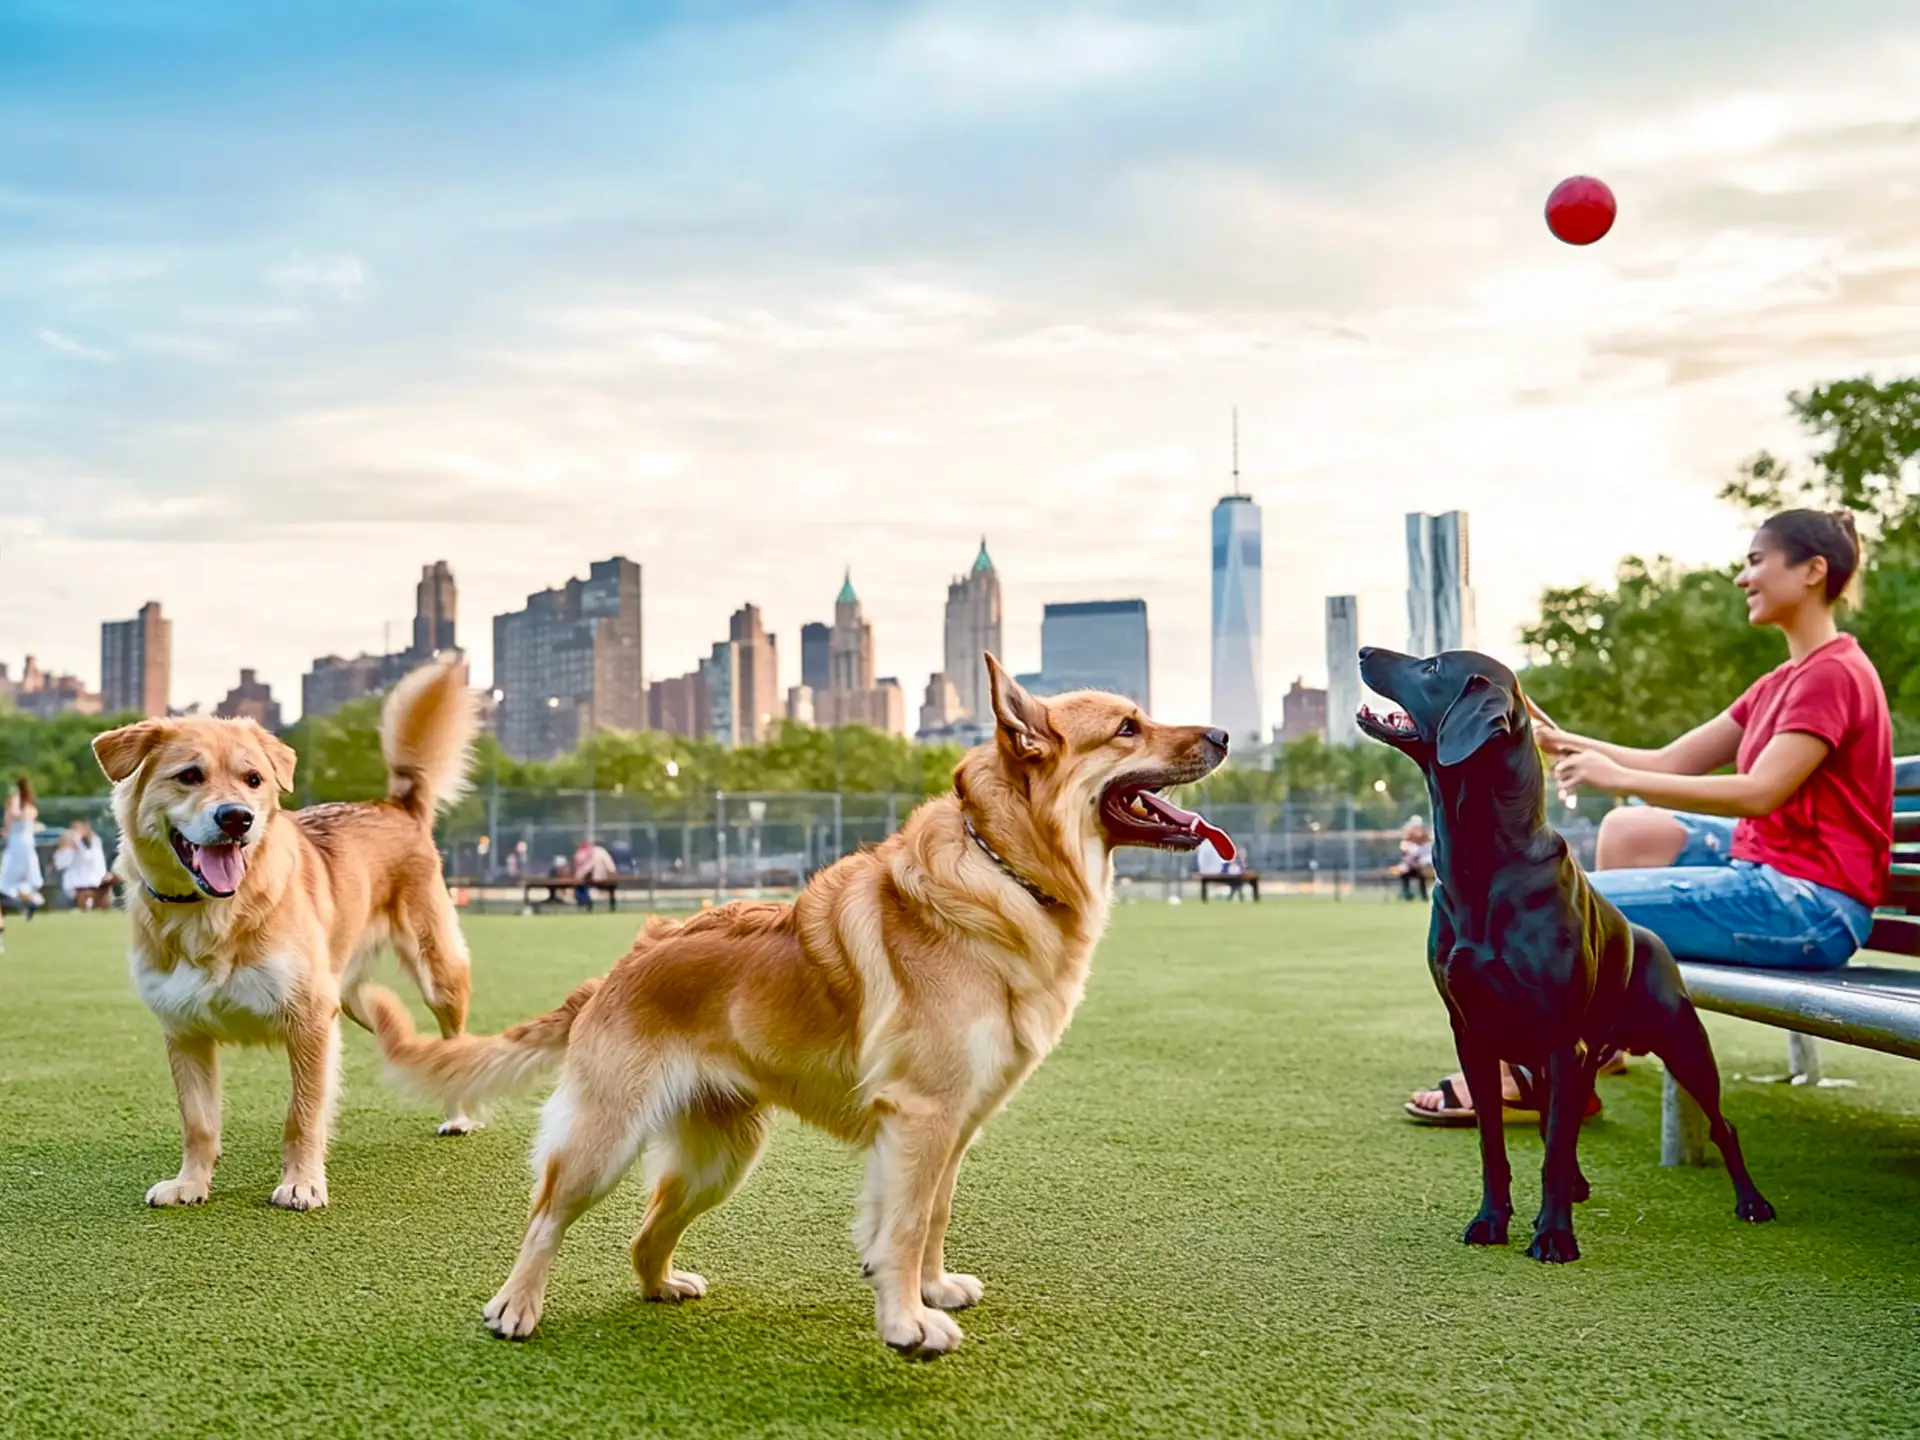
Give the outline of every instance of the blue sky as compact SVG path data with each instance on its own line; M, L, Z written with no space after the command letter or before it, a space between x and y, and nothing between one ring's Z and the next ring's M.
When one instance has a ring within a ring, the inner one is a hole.
M1034 669L1046 600L1145 595L1153 613L1157 709L1197 719L1206 704L1207 510L1225 484L1228 407L1241 407L1244 477L1266 508L1269 709L1294 673L1322 673L1321 597L1358 592L1367 640L1403 641L1401 511L1469 507L1484 647L1506 651L1540 586L1603 575L1628 548L1719 559L1741 536L1712 491L1760 443L1791 447L1782 396L1820 378L1920 364L1920 15L1913 4L1518 4L862 5L24 4L0 10L0 653L98 677L97 625L158 597L176 620L175 702L214 701L246 664L293 702L308 659L402 636L420 563L448 558L461 582L463 636L488 674L489 615L617 550L646 565L648 671L677 674L753 599L785 642L828 609L847 562L876 625L879 666L917 691L939 658L943 588L986 533L1006 586L1009 662ZM1582 170L1608 177L1623 202L1616 233L1587 251L1552 242L1538 212L1555 180Z

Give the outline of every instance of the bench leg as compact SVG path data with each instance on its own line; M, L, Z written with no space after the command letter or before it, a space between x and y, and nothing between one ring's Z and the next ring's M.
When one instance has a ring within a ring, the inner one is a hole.
M1694 1100L1677 1083L1670 1071L1663 1078L1661 1161L1662 1166L1704 1165L1708 1125L1705 1114Z
M1793 1082L1799 1084L1818 1084L1821 1078L1822 1070L1818 1042L1814 1037L1796 1032L1789 1032L1788 1061L1789 1074Z

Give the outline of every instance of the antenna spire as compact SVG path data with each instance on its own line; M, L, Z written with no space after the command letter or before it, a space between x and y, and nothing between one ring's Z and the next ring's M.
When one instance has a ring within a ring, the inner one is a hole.
M1240 478L1238 439L1237 406L1233 406L1232 411L1232 475L1234 496L1243 494Z

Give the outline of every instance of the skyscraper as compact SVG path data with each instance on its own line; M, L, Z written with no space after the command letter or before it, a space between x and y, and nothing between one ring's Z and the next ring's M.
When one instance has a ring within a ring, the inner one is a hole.
M905 697L895 678L876 679L872 626L863 617L860 603L848 573L835 603L835 619L829 636L827 688L813 694L815 722L824 729L857 723L892 734L905 733Z
M944 673L954 687L962 713L979 719L991 711L990 689L983 656L989 650L999 656L1002 648L1001 586L983 536L970 572L950 582L945 611Z
M421 580L416 590L416 612L413 628L412 654L419 659L456 649L457 592L453 575L447 562L442 560L423 567Z
M1047 693L1058 694L1080 689L1100 689L1126 696L1145 710L1151 710L1150 671L1150 644L1146 601L1139 599L1051 604L1044 606L1042 632L1042 680Z
M809 622L801 627L801 685L817 693L830 687L830 655L831 627L821 622Z
M589 578L530 595L524 610L494 617L494 687L502 692L496 727L500 745L515 758L550 758L571 751L598 728L643 729L647 720L642 664L641 566L618 556L591 564Z
M743 733L739 703L741 688L740 648L731 642L715 642L708 658L699 662L698 674L709 703L708 736L724 747L751 742Z
M1212 510L1212 723L1227 731L1235 745L1258 744L1262 739L1262 699L1264 692L1262 608L1262 516L1258 504L1237 492L1222 498Z
M1435 516L1422 513L1407 514L1409 652L1420 657L1474 646L1476 638L1475 598L1471 585L1468 515L1458 510Z
M163 617L158 601L149 601L132 620L104 623L101 628L102 703L106 714L133 712L148 717L165 716L169 710L171 622Z
M875 682L872 627L863 619L859 600L851 582L849 568L835 604L835 617L829 639L828 691L851 692L872 690Z
M730 642L737 655L737 675L735 739L738 744L762 744L782 715L782 698L778 683L777 640L764 629L758 608L749 602L730 617Z
M1349 595L1326 597L1326 654L1328 681L1325 701L1326 715L1326 738L1331 745L1356 744L1362 737L1356 722L1362 691L1358 655L1360 649L1358 597Z

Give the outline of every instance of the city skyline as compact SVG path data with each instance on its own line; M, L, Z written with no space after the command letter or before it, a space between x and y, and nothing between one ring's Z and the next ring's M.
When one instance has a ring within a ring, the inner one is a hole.
M1265 715L1278 714L1282 678L1320 672L1324 595L1356 593L1375 642L1401 641L1403 547L1382 520L1420 509L1472 512L1481 643L1505 658L1544 587L1605 580L1629 552L1720 564L1744 552L1744 522L1714 492L1746 454L1806 452L1783 397L1826 379L1915 369L1920 9L1889 4L1627 7L1601 26L1577 6L1345 7L1208 3L1157 14L1096 3L1071 9L689 10L658 27L620 9L554 13L531 48L511 7L447 7L411 29L324 11L299 35L262 13L209 47L205 7L28 7L18 24L34 63L9 75L0 323L10 402L0 414L0 656L91 676L99 625L159 595L176 626L173 701L208 703L249 666L287 696L313 656L402 647L409 606L394 582L434 555L454 567L469 618L508 612L534 587L616 549L647 568L653 671L689 668L745 596L788 636L854 560L885 673L917 678L944 666L938 579L992 535L1015 671L1036 670L1041 607L1097 594L1141 595L1155 613L1155 709L1170 720L1202 721L1209 705L1208 510L1224 485L1226 407L1243 407L1243 472L1267 509ZM1576 170L1605 176L1621 200L1613 234L1580 250L1553 241L1539 212L1551 185ZM469 619L475 672L491 672L490 636Z

